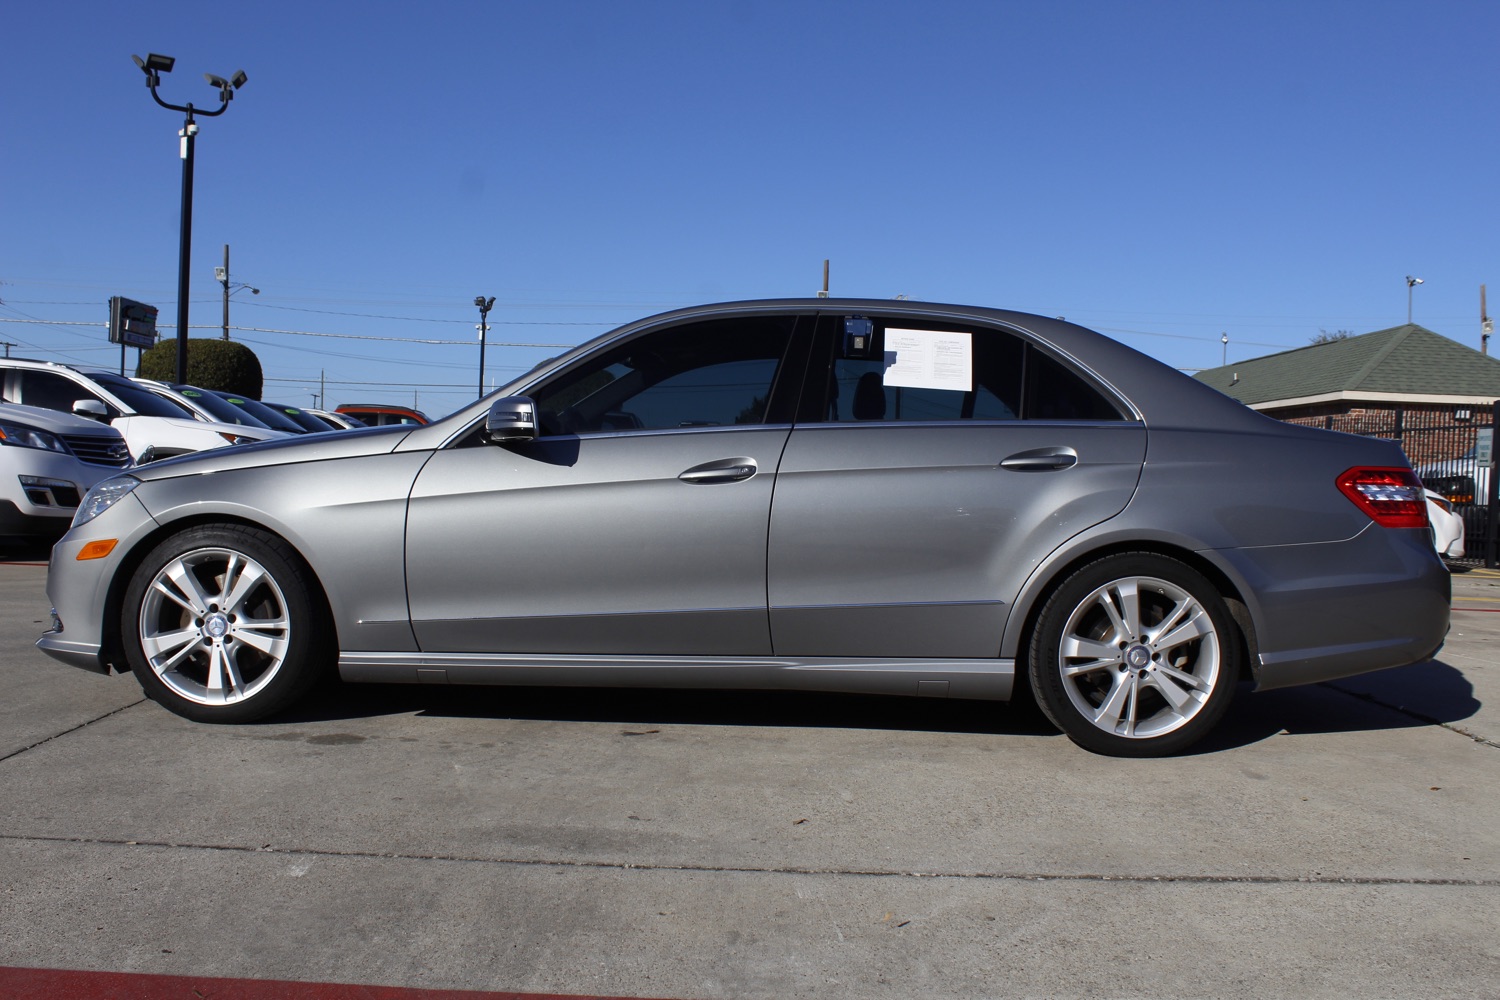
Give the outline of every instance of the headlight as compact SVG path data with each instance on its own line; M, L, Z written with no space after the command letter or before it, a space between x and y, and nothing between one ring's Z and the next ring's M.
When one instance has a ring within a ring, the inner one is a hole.
M0 423L0 444L34 448L68 454L69 451L60 438L50 433L21 425Z
M88 522L101 514L133 491L140 485L141 481L129 476L119 476L102 481L94 485L83 498L72 521L72 527L77 527Z

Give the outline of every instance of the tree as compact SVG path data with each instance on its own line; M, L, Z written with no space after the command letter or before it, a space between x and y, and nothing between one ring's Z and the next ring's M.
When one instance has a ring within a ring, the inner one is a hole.
M187 343L187 383L207 389L225 391L259 400L263 390L263 376L261 364L253 351L241 343L215 338L190 338ZM163 339L154 347L142 353L137 375L166 382L177 382L175 339Z
M1351 330L1342 329L1332 332L1320 328L1320 331L1318 335L1310 339L1310 344L1316 345L1335 342L1350 338L1353 334Z

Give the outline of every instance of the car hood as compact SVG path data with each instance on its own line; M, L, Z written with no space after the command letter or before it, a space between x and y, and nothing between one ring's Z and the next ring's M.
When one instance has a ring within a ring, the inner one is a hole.
M9 421L58 435L85 435L114 438L120 436L118 431L98 421L55 410L10 403L0 403L0 422Z
M375 428L291 437L199 452L151 463L130 472L135 478L145 481L161 480L193 475L202 475L231 470L330 460L389 453L414 429L406 426L392 426L387 428Z

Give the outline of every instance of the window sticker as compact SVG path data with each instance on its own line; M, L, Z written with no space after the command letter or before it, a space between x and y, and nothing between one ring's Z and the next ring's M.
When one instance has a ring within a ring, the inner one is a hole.
M885 330L885 360L884 385L917 388L940 389L968 392L973 390L972 335L966 332L933 331L889 328Z

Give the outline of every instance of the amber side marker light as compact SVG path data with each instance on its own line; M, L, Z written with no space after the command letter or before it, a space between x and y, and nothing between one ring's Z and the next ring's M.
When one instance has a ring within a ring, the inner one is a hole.
M75 558L80 561L103 558L111 553L118 543L117 539L104 539L90 542L83 546Z

